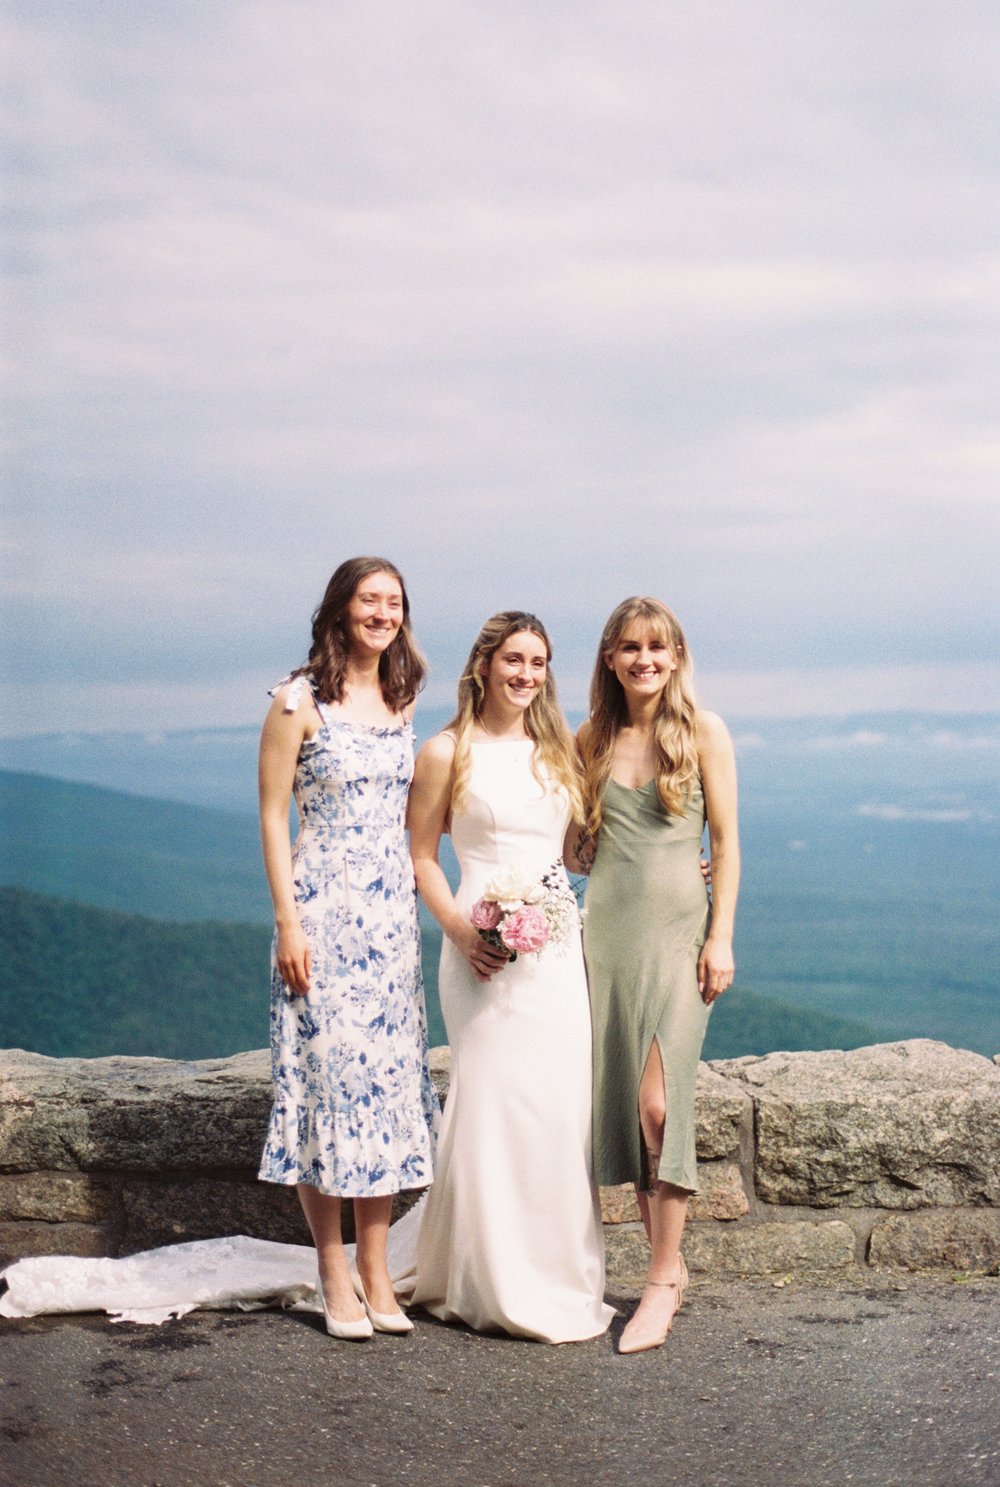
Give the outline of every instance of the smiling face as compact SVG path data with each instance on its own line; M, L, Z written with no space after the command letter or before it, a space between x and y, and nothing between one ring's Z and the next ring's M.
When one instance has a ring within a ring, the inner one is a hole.
M634 621L625 628L615 647L604 653L605 664L615 675L626 694L638 698L658 695L666 685L678 664L674 649L651 626L640 621Z
M385 651L398 634L404 618L404 606L401 584L392 574L380 571L371 574L360 581L343 613L342 624L350 652L357 658L380 654Z
M548 659L546 643L532 631L518 631L508 637L496 650L483 670L487 702L498 704L506 710L512 708L525 712L544 684L547 676Z

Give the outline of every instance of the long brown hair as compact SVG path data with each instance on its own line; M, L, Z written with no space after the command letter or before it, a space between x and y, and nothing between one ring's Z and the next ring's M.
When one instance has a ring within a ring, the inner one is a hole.
M481 719L486 699L485 673L493 657L511 636L524 632L534 634L545 645L547 662L551 663L552 647L545 627L537 617L525 611L505 611L492 616L484 625L473 646L459 682L457 711L445 730L454 736L456 746L453 766L452 811L460 814L464 807L471 765L470 742L473 726ZM569 799L574 819L581 820L583 803L575 747L558 701L555 679L547 663L546 679L533 698L524 716L525 731L535 744L535 761L541 761L550 776L563 786Z
M616 649L629 627L638 623L671 648L676 665L662 691L653 729L656 789L666 811L679 815L698 775L698 771L692 665L683 631L675 615L661 601L647 597L630 597L617 606L606 623L600 639L590 690L590 727L585 731L582 749L587 835L596 839L602 817L602 795L611 770L614 747L619 730L629 722L624 690L605 657Z
M410 606L403 576L391 561L376 557L356 557L342 562L330 578L322 600L312 617L312 641L307 664L292 672L293 676L305 674L311 678L319 700L326 703L343 702L349 646L343 623L344 612L362 581L378 573L385 573L399 582L403 607L403 622L392 642L379 658L379 678L383 699L392 712L399 712L412 703L425 678L426 666L414 642L410 627Z

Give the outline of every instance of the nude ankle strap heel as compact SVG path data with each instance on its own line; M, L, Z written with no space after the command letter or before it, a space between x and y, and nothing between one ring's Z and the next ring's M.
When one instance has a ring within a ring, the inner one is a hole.
M634 1329L631 1338L628 1333L633 1327L634 1317L626 1327L619 1341L618 1350L619 1354L630 1354L659 1348L666 1340L672 1328L675 1317L681 1306L690 1279L683 1256L679 1256L680 1274L678 1280L669 1282L647 1280L646 1286L662 1289L674 1288L677 1294L677 1301L663 1332L644 1332Z

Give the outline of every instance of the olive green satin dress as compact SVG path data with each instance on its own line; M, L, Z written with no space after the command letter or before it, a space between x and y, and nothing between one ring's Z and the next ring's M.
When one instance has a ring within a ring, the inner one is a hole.
M698 862L705 817L701 785L694 787L682 815L670 815L661 804L654 781L632 790L608 780L596 858L587 889L584 940L593 1019L594 1083L594 1165L596 1182L607 1185L643 1180L643 1147L638 1114L638 1086L653 1039L657 1039L664 1071L666 1119L659 1179L691 1192L697 1189L694 1120L695 1078L709 1013L697 987L697 961L707 933L710 905Z

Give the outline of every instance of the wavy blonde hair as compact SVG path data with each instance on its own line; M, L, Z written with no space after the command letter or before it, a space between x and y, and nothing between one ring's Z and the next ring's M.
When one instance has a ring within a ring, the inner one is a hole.
M677 663L662 691L654 723L655 779L659 797L666 811L679 815L698 776L698 769L692 665L683 631L676 617L661 601L647 597L630 597L617 606L606 623L601 636L590 688L590 724L581 749L584 779L585 825L587 836L595 840L601 824L603 791L611 772L614 747L620 729L629 722L624 689L607 663L607 654L615 650L631 626L638 625L669 646Z
M457 712L444 730L454 736L455 744L452 779L451 811L460 815L465 808L471 764L471 730L481 720L486 698L485 674L494 656L513 635L525 632L535 635L545 645L547 664L551 662L552 648L545 628L536 616L522 611L503 611L487 620L473 646L459 682ZM574 821L583 820L583 797L575 746L558 701L554 677L548 664L545 681L536 693L524 716L525 730L534 743L532 768L540 784L544 783L538 769L539 764L563 787L569 799Z

